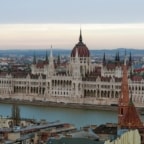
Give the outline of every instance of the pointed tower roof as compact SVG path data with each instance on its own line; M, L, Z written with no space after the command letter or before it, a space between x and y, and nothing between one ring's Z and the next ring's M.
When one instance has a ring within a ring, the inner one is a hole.
M82 42L82 33L80 28L80 31L79 42Z
M116 52L115 58L115 62L118 61L118 53Z
M126 58L123 66L123 74L121 86L121 93L118 103L118 123L119 127L121 127L123 120L125 114L126 114L128 106L129 100L129 94L128 79L127 73Z
M34 51L33 62L33 64L36 64L36 56Z
M51 44L50 56L50 58L53 58L52 46Z
M130 51L129 61L131 62L132 60L131 53Z
M116 54L115 58L115 62L117 65L120 61L119 51L117 51Z
M106 63L105 53L104 51L103 60L103 65L107 64Z
M132 66L132 58L131 53L130 51L129 60L129 65Z
M119 117L118 115L119 122L119 126L122 128L126 128L130 129L137 128L143 128L143 123L142 123L132 100L132 91L131 93L131 97L129 100L129 90L128 83L127 70L126 61L126 57L125 57L123 69L123 75L121 89L121 95L119 99Z
M61 62L60 58L60 55L58 55L57 62L57 63L59 66Z
M46 50L45 62L48 64L49 60L48 59L48 55Z
M71 52L71 57L75 57L76 55L76 50L78 47L78 56L81 57L90 57L90 53L88 48L83 42L81 28L80 30L79 41L74 47Z
M132 94L131 92L131 97L129 103L127 111L123 119L122 126L122 127L127 128L132 128L130 129L137 128L143 128L143 124L140 119L139 115L134 105L132 98Z
M119 51L118 50L117 57L118 63L120 60Z

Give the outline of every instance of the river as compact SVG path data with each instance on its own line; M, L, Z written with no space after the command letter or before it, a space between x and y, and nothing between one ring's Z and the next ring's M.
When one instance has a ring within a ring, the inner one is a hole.
M117 123L117 113L118 112L114 111L94 110L82 109L64 108L56 107L35 106L25 105L20 105L20 114L22 118L33 118L37 120L45 119L46 120L51 122L52 121L60 120L62 122L67 122L73 124L78 128L80 128L80 127L92 124L98 124L96 125L103 124L104 124L108 122ZM11 116L11 112L12 104L0 104L0 115L5 116ZM144 122L144 116L141 116L141 118Z

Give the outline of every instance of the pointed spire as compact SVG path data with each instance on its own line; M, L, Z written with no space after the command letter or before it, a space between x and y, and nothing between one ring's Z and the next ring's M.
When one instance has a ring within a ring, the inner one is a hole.
M118 55L116 51L115 61L116 63L118 59Z
M120 59L119 52L118 50L117 56L117 60L119 63Z
M82 42L82 33L80 28L80 31L79 42Z
M132 58L131 53L130 51L129 61L129 65L132 66Z
M46 50L45 62L48 63L48 55Z
M121 94L119 100L118 107L119 105L118 109L119 107L119 113L118 118L119 128L125 129L126 128L130 129L133 128L143 128L143 125L137 112L133 102L132 99L132 91L130 91L131 93L130 99L129 96L129 89L128 82L127 69L126 62L126 58L125 56L125 60L123 68L123 74L121 88Z
M51 59L53 56L52 50L52 46L51 44L50 56Z
M104 51L103 60L103 65L107 64L106 63L105 53Z
M120 60L119 51L116 52L115 60L116 64L118 62L120 62Z
M36 64L36 56L34 51L33 62L33 64Z
M58 55L57 62L57 63L59 66L61 62L60 58L60 55Z
M132 60L131 53L130 51L129 61L131 62Z
M125 58L127 54L126 48L125 51Z
M121 127L122 121L123 123L123 118L127 110L128 105L129 101L129 92L128 81L127 68L126 63L125 61L123 68L123 73L121 87L121 95L120 96L118 106L119 104L119 112L118 121L120 122L118 122Z

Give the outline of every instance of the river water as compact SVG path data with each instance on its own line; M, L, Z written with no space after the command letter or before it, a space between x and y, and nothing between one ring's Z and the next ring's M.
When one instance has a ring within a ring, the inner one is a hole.
M22 118L33 118L37 120L45 119L46 120L51 122L52 121L60 120L62 122L67 122L73 124L78 128L80 128L80 127L92 124L98 124L96 125L103 124L104 124L108 122L117 123L117 112L111 111L97 110L79 109L66 108L52 107L35 106L25 105L20 105L20 114ZM11 111L12 105L10 104L0 104L0 115L5 116L11 116ZM144 122L144 116L141 116L141 118Z

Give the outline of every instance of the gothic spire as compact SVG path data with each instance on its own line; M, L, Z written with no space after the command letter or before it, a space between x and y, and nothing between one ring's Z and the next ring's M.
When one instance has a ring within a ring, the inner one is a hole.
M48 63L48 55L46 50L45 62Z
M58 54L57 63L59 66L61 62L60 61L60 55L59 56Z
M118 53L116 52L115 58L115 62L117 62L118 58Z
M79 42L82 42L82 33L80 28L80 31Z
M104 51L103 60L103 65L107 64L106 63L105 53Z
M52 48L52 44L51 46L50 54L50 58L53 58Z
M132 64L132 58L131 53L130 51L129 62L130 67Z
M119 52L118 50L117 57L118 62L120 62L120 59Z
M36 64L36 56L34 51L33 62L33 64Z
M118 102L119 108L118 106L119 110L119 114L118 119L120 127L123 121L123 118L127 111L129 100L129 93L128 80L127 67L126 62L126 58L123 66L123 74L121 86L121 94L119 100L119 104Z

